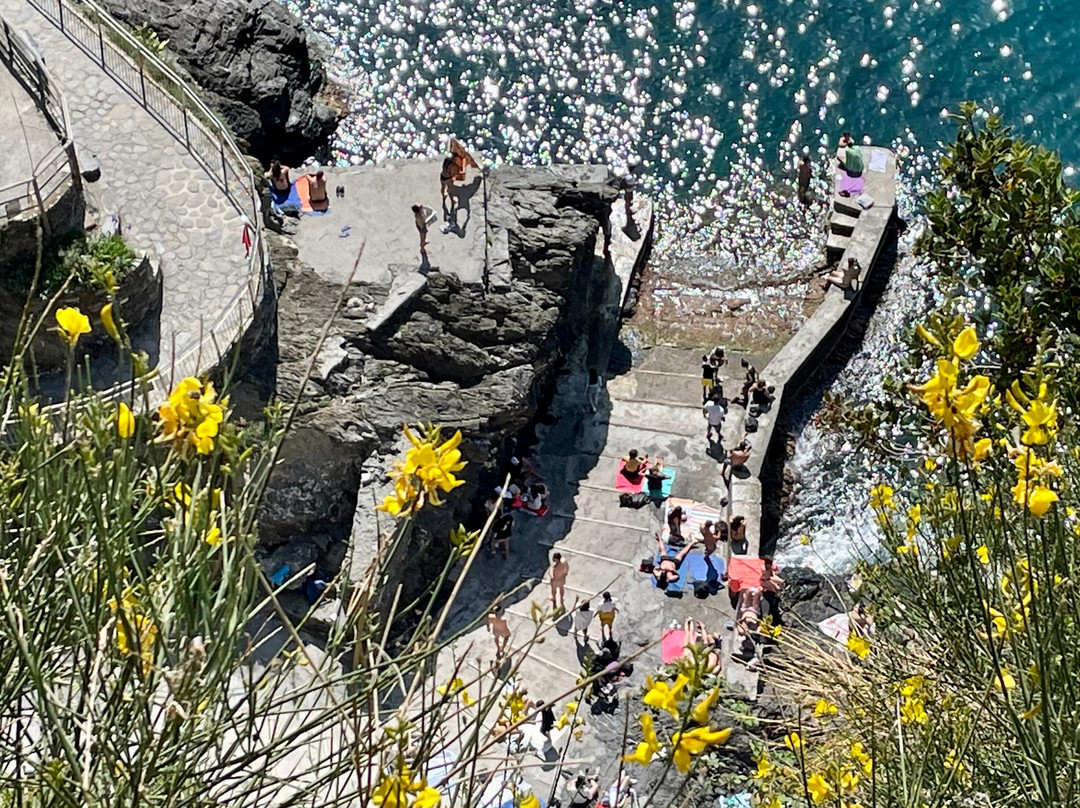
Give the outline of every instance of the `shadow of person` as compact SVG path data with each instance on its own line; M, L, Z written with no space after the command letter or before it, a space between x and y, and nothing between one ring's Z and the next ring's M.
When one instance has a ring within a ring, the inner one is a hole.
M471 201L479 189L482 177L478 175L469 183L454 188L453 195L456 202L447 216L448 233L455 233L460 238L465 238L471 217ZM464 221L460 218L464 211Z

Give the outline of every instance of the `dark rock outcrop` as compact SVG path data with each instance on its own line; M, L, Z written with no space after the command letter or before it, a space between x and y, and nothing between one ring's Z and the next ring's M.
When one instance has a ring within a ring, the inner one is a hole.
M401 279L388 286L355 283L347 290L325 280L289 253L287 241L275 236L275 272L280 282L277 394L287 402L300 395L301 410L267 494L260 520L260 538L268 548L327 534L339 543L354 535L353 569L363 568L365 533L375 542L375 504L381 498L386 469L403 450L402 422L442 424L446 438L457 428L463 431L462 451L469 464L463 474L465 482L445 508L426 509L416 521L408 555L441 567L450 527L468 519L481 490L494 483L492 471L506 440L529 424L566 351L581 333L611 270L594 257L600 222L617 192L605 169L585 166L578 170L500 169L489 176L488 222L507 231L513 272L504 289L485 291L481 284L464 284L454 275L434 271L423 277L404 269L408 283L421 287L387 317L379 311ZM302 389L317 336L342 300L342 307ZM401 564L400 576L422 584L425 571Z
M326 144L343 112L332 97L321 59L314 54L300 22L275 0L191 0L180 4L158 0L103 0L104 7L118 19L133 28L145 25L167 42L167 50L203 90L204 99L221 114L236 136L245 142L250 153L265 163L276 157L289 164L301 161Z

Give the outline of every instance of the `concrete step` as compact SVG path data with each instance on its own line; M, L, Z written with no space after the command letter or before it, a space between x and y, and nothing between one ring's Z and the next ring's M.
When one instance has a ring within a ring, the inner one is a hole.
M854 197L844 197L834 193L833 200L833 208L834 212L853 217L859 217L862 212L862 208L854 201Z
M826 244L826 251L828 260L833 261L839 260L847 249L850 243L849 236L831 233L828 238Z
M851 236L855 226L859 221L858 217L845 214L834 211L830 217L830 229L831 233L844 236Z

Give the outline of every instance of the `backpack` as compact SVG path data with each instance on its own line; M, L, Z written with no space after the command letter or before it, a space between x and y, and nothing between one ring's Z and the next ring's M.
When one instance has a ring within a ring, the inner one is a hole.
M744 423L744 430L748 433L755 433L758 429L758 419L753 416L746 416Z
M706 599L710 594L710 587L707 581L696 581L694 584L694 596L699 599Z
M620 507L638 509L647 505L650 501L648 494L641 492L634 493L624 492L619 496Z

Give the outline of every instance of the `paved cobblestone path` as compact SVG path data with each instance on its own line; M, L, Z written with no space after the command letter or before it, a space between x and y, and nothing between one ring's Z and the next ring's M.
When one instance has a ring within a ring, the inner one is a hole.
M178 141L126 91L36 9L24 0L0 0L0 14L12 25L29 31L44 56L47 68L67 99L74 137L96 155L101 168L101 179L85 185L103 215L119 214L125 238L135 250L146 252L163 273L163 296L158 364L167 379L173 355L180 356L199 342L201 329L208 329L246 283L247 267L242 239L243 220L209 175Z

